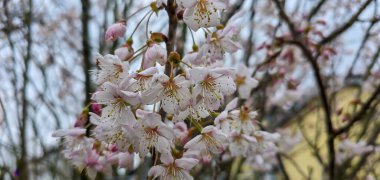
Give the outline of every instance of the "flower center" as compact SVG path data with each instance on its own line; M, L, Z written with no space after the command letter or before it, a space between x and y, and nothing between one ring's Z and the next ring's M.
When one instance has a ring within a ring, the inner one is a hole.
M243 76L236 75L235 82L237 86L239 86L245 84L245 78L247 77Z
M239 116L241 121L245 121L249 120L250 116L249 115L249 108L245 106L242 106L240 110L240 114Z
M165 92L168 93L172 93L176 91L179 87L175 84L173 80L170 80L164 83L163 84L165 88Z
M208 12L207 7L207 1L209 0L199 0L197 4L197 7L201 13L207 13Z
M213 151L210 149L213 149L218 150L222 148L222 146L220 142L219 142L213 137L207 133L203 134L202 135L202 139L205 143L208 150L209 151Z
M212 76L208 75L207 76L201 83L201 84L206 90L210 91L214 91L214 87L215 83L214 80L215 80Z

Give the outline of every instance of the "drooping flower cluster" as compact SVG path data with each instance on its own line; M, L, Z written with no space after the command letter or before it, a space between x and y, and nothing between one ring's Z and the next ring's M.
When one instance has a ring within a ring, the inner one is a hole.
M348 139L346 139L341 142L340 142L337 155L337 163L340 164L344 163L347 160L351 159L356 156L360 156L375 150L373 146L371 145L366 145L368 144L364 141L354 142Z
M269 149L276 150L276 143L281 136L277 133L271 133L259 130L256 120L257 112L245 106L238 107L238 97L227 103L228 99L234 96L237 89L240 99L247 99L250 95L251 90L257 85L257 81L252 78L252 70L241 64L239 72L232 68L223 67L223 61L226 53L233 53L242 47L238 40L239 28L229 23L223 28L220 24L220 11L226 6L222 1L214 0L204 0L184 1L178 0L180 8L185 8L184 21L191 29L208 28L207 41L200 48L196 47L182 58L176 51L168 52L162 44L166 42L167 37L161 33L152 33L145 46L140 47L135 53L132 41L128 40L126 44L116 50L114 55L97 56L96 61L99 69L95 71L97 91L92 94L92 100L97 104L96 108L91 107L90 112L86 111L89 122L84 120L80 127L68 130L58 130L53 136L65 138L64 156L81 170L85 169L91 178L95 178L97 172L112 173L112 166L134 169L134 157L142 158L153 157L155 162L160 158L161 164L152 166L148 174L153 178L168 179L192 179L190 171L199 163L222 155L229 158L240 156L248 157L258 155ZM124 36L126 24L122 22L111 26L107 31L105 37L108 42ZM140 69L132 69L130 65L132 61L140 62ZM163 1L155 1L151 8L167 3ZM224 107L224 111L218 111Z

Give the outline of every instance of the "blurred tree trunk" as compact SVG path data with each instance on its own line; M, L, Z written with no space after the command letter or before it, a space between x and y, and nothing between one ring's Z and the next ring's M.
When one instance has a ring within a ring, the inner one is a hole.
M28 6L29 8L25 14L24 19L27 31L25 35L26 43L27 43L26 48L26 53L24 57L24 70L22 75L23 79L23 85L21 89L21 104L22 106L20 124L19 129L20 127L20 137L21 149L21 153L18 166L21 180L25 180L28 179L28 173L27 150L27 128L28 108L28 104L26 91L29 79L28 76L29 67L29 63L32 57L31 52L32 42L31 31L32 31L31 27L33 15L32 11L33 9L33 4L32 0L28 0Z
M87 105L90 101L90 97L91 99L90 93L92 92L91 79L89 70L91 69L91 48L89 40L90 40L89 29L90 13L89 15L90 5L90 1L88 0L81 0L82 10L81 23L82 21L82 45L83 65L83 72L85 76L85 93L86 97L85 98L84 105Z

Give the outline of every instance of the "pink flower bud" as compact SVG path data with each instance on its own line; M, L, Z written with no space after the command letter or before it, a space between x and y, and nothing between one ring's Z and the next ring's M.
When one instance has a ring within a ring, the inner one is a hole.
M123 37L126 31L126 25L125 21L124 21L113 24L109 27L108 28L105 34L105 40L108 41L113 41L120 37Z
M211 164L212 156L208 155L205 155L201 157L201 162L205 165L210 165Z
M126 61L131 58L134 54L134 50L131 46L127 45L125 45L121 47L116 49L115 51L115 55L119 57L122 61Z
M91 106L92 112L93 112L98 115L100 116L101 114L102 108L100 104L96 103L92 103Z
M158 44L154 43L152 43L147 49L144 56L144 63L143 65L144 69L155 66L156 61L157 62L162 65L163 65L166 63L167 59L167 54L166 49L162 47Z
M83 128L86 124L88 119L88 115L86 114L81 114L76 120L74 124L74 127L78 127Z
M116 144L112 144L108 147L111 152L117 152L119 150L117 145Z

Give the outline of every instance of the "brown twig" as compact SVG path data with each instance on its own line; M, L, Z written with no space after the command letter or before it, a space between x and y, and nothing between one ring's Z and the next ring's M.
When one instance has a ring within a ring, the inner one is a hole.
M359 9L351 18L340 27L336 29L324 38L319 44L320 45L324 45L330 42L336 38L344 32L349 28L356 22L358 18L361 14L372 1L373 3L373 0L367 0Z

